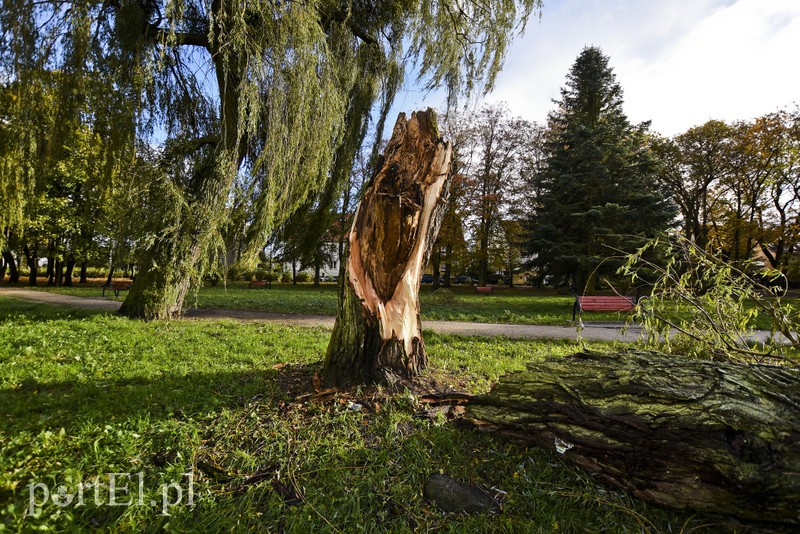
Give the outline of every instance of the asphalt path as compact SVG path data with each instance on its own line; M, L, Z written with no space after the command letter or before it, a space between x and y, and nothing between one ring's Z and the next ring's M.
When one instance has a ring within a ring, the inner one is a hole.
M614 341L633 342L641 335L641 329L637 326L632 326L626 329L619 323L584 322L584 328L579 332L575 326L530 325L425 320L422 329L436 333L486 337L499 336L515 339L553 339L599 341ZM300 315L276 313L254 310L244 310L209 308L192 308L185 311L186 319L232 319L242 321L264 321L287 325L333 328L335 317L318 315ZM114 313L120 308L120 302L101 297L92 298L74 296L29 289L1 287L0 295L54 305Z

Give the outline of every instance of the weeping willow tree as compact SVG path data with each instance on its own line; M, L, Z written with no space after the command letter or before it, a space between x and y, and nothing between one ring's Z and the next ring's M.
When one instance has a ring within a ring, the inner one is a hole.
M32 69L68 70L102 82L106 94L115 96L116 106L98 106L87 113L111 127L108 138L159 146L157 169L138 197L148 232L142 242L141 269L120 311L131 317L170 318L180 314L187 291L202 275L210 257L221 257L219 230L225 220L233 186L249 194L252 207L247 235L254 255L272 229L298 207L316 198L319 206L331 200L351 169L354 155L363 141L371 112L378 109L378 134L409 63L415 63L427 88L446 86L454 97L479 85L490 89L512 38L522 29L541 0L466 1L354 0L311 0L307 2L210 0L2 0L2 73L11 80L32 85Z

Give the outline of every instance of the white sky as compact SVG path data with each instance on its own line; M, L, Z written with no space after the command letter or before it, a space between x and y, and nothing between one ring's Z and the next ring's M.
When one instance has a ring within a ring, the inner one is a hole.
M624 92L625 110L632 122L652 120L652 130L671 136L713 118L728 121L752 118L800 103L800 0L546 0L541 20L531 20L524 36L513 44L494 91L486 100L490 102L505 101L513 114L543 123L566 78L566 74L585 45L599 46L610 59L610 63ZM444 100L440 94L423 95L410 89L399 94L395 108L408 111L425 106L444 108Z

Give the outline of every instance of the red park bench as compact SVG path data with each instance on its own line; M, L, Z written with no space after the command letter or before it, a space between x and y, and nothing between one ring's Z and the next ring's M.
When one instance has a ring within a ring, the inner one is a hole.
M489 294L493 293L493 289L492 286L475 286L475 289L477 293L482 294Z
M610 296L578 295L576 298L573 309L573 321L584 312L625 311L629 311L634 309L636 305L636 301L635 297L614 295Z
M259 280L254 280L249 283L248 287L252 289L255 288L266 288L271 289L271 283L265 280L257 281Z
M105 290L113 290L115 296L118 297L121 291L128 291L134 282L112 281L114 282L107 283L102 286L102 296L105 296Z

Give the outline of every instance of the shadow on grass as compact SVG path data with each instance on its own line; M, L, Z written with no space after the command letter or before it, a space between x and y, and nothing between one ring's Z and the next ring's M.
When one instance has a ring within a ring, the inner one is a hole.
M262 404L289 400L312 389L311 378L319 363L287 366L279 370L256 370L249 372L211 373L195 372L177 376L141 377L119 380L77 381L42 383L27 378L17 388L0 390L0 404L3 408L4 427L8 430L41 426L52 427L68 426L81 421L116 421L146 417L153 419L187 419L225 409L234 409L256 399Z
M24 320L32 322L38 322L51 320L68 319L79 319L108 313L108 311L83 309L71 307L61 306L4 296L0 296L0 322Z

